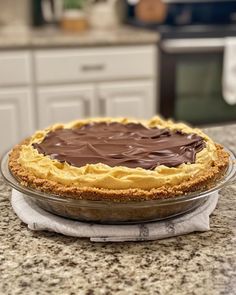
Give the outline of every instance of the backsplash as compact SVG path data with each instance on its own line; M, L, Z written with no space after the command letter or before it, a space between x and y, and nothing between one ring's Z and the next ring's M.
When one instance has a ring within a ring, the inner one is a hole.
M28 0L9 0L5 1L0 1L0 28L6 28L20 30L25 28L29 25L30 21L30 4L29 6L30 1Z

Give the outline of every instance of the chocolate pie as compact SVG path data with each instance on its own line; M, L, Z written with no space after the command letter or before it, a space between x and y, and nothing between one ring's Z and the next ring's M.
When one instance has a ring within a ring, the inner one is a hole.
M175 197L196 191L200 191L210 187L224 175L229 163L229 156L220 145L213 142L208 136L198 129L194 129L184 124L161 120L158 116L148 121L140 121L123 118L119 119L108 118L80 120L65 124L57 124L36 133L13 149L9 158L9 167L14 176L25 186L49 193L71 198L93 200L107 200L117 201L144 200Z

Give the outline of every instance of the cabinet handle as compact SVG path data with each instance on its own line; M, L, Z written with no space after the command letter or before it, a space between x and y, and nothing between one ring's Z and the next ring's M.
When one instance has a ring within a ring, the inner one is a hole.
M85 72L96 71L101 71L105 70L105 65L103 64L96 64L98 65L94 64L96 65L82 65L81 67L81 71Z

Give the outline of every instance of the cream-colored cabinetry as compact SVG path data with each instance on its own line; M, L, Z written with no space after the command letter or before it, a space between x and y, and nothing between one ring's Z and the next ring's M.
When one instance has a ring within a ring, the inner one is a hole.
M37 83L42 84L76 83L81 82L113 81L130 79L153 78L156 71L156 47L151 45L147 45L145 46L122 46L102 48L70 49L50 50L48 49L36 51L35 56L36 73Z
M31 82L31 55L29 51L22 51L18 50L20 51L4 51L0 52L0 87L14 86L29 85Z
M0 156L3 153L13 145L32 133L34 129L34 101L32 93L31 66L31 53L28 51L22 51L4 51L0 52Z
M4 51L0 51L0 154L35 130L59 122L65 122L76 119L98 116L127 117L147 118L156 114L158 102L156 87L157 51L155 45L134 45L130 46L123 46L70 49L63 48L59 49L52 48L44 49Z
M115 117L120 116L144 118L150 117L156 114L157 101L156 92L156 80L157 58L156 48L153 44L144 46L125 46L79 49L62 49L54 50L50 49L39 50L35 52L35 73L37 89L38 112L39 124L41 128L55 122L72 120L76 118L81 118L93 116L110 116Z
M28 136L32 133L34 129L32 109L32 100L33 98L29 89L25 88L20 88L12 89L8 89L0 90L0 155L6 151L24 138Z
M84 118L89 117L96 115L95 106L95 102L94 87L90 85L80 85L78 86L58 86L39 88L38 93L38 110L39 128L44 128L49 125L54 123L61 122L66 122L80 118Z
M98 94L100 114L104 116L121 117L133 117L142 119L143 118L149 118L154 115L156 111L155 108L155 86L154 82L149 80L145 81L141 80L142 81L128 82L122 82L102 84L98 86Z
M51 124L59 122L66 122L80 118L108 116L115 117L122 117L149 118L155 113L155 104L153 99L155 92L155 87L153 82L149 81L139 81L137 82L115 82L93 85L67 86L52 86L39 88L38 93L38 100L39 128L44 128Z

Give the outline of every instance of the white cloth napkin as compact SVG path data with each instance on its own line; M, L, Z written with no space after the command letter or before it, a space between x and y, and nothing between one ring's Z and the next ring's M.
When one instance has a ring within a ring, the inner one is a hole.
M231 37L233 38L226 38L225 41L224 57L223 70L223 97L226 102L230 105L232 105L236 104L236 52L236 38Z
M24 198L23 194L13 189L11 200L12 206L14 211L21 220L28 225L28 228L35 231L40 231L44 230L58 233L69 236L88 238L92 241L97 242L110 242L133 241L155 240L175 236L181 235L197 231L207 231L210 229L209 220L209 215L212 213L216 206L218 201L218 193L213 193L205 203L190 213L169 220L149 223L130 225L107 225L93 224L71 220L54 215L40 208L28 198Z

